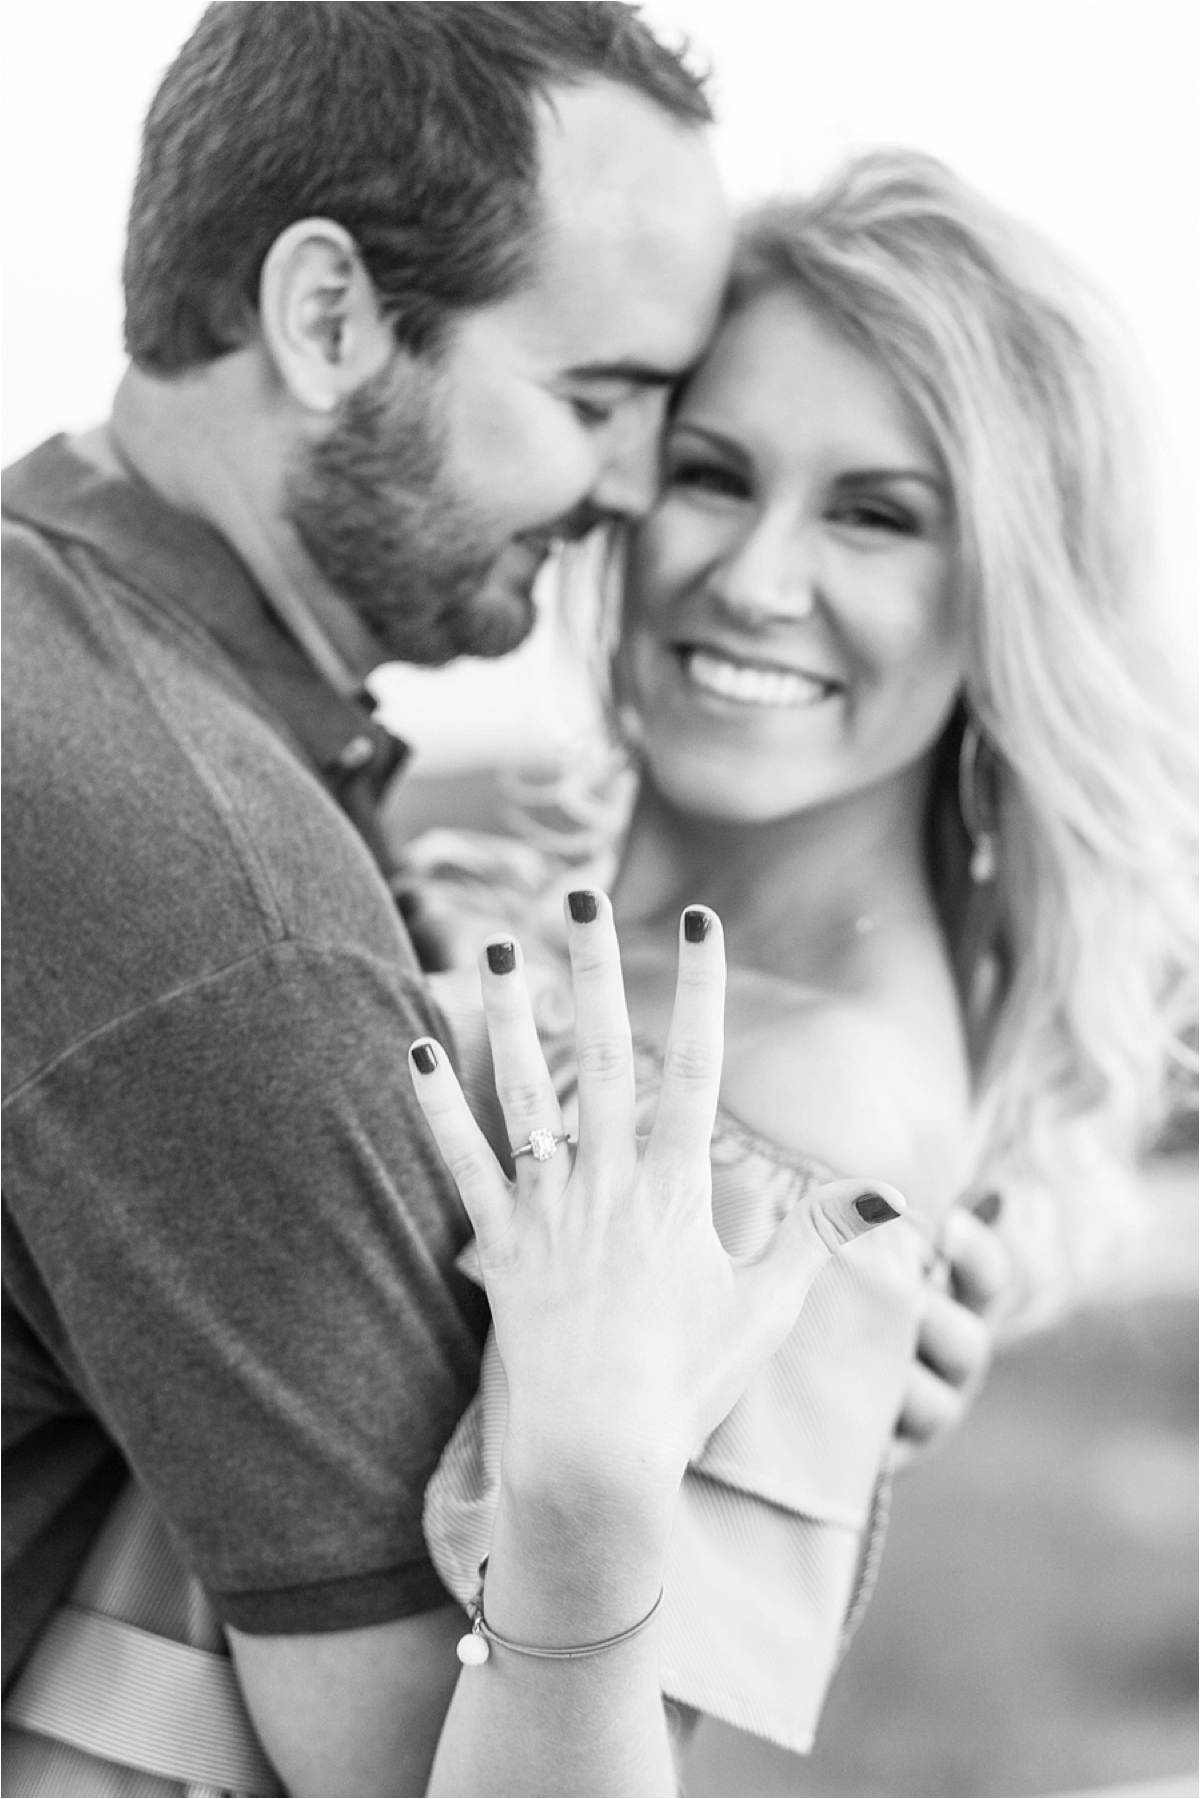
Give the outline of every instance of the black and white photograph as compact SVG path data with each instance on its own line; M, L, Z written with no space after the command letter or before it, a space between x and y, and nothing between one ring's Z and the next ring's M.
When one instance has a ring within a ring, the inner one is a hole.
M799 1799L1195 1799L1197 1772L1197 743L1200 631L1200 4L1176 0L3 0L3 1157L4 1795L792 1795Z

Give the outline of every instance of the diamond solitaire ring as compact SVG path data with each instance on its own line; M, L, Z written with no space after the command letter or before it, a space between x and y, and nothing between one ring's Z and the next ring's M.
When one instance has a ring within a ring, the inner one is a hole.
M537 1162L546 1162L553 1158L559 1145L563 1143L570 1143L574 1141L567 1133L556 1134L546 1129L536 1129L531 1132L529 1141L520 1146L512 1148L510 1152L514 1160L522 1155L531 1155Z

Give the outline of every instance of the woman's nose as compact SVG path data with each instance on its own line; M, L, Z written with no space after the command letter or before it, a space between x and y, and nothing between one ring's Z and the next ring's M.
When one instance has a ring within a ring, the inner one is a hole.
M806 618L813 610L817 599L813 546L807 534L791 520L761 518L731 547L714 572L709 586L720 603L740 619L758 626L776 620L791 621Z

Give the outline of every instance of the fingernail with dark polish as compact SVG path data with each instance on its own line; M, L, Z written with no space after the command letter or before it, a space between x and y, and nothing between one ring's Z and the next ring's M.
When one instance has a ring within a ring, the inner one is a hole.
M598 914L598 902L595 894L588 890L575 890L568 893L568 905L572 920L579 923L593 922Z
M711 922L709 914L697 907L684 911L684 939L691 943L703 942L709 933Z
M429 1074L435 1071L437 1064L437 1056L434 1048L430 1043L422 1042L413 1046L411 1053L413 1062L419 1072L423 1074Z
M515 950L512 941L488 944L486 952L489 969L493 974L502 975L512 972L515 967Z
M971 1208L975 1216L986 1225L993 1225L999 1217L1003 1206L1003 1196L998 1192L992 1191L980 1198Z
M870 1224L877 1224L900 1216L899 1212L879 1193L867 1193L860 1196L854 1203L855 1210L864 1221Z

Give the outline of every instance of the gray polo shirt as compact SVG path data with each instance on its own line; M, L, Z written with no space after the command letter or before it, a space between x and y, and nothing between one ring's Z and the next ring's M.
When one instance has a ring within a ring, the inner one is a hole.
M251 1632L299 1632L381 1622L444 1602L420 1534L423 1486L475 1386L484 1320L477 1298L451 1266L468 1227L411 1095L405 1052L414 1035L440 1030L384 879L332 792L362 749L363 717L313 675L223 541L141 488L98 475L56 438L6 473L4 492L4 1234L6 1667L66 1586L127 1466L140 1478L223 1620Z

